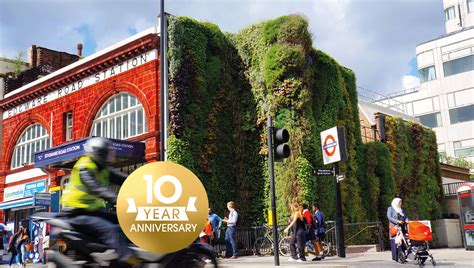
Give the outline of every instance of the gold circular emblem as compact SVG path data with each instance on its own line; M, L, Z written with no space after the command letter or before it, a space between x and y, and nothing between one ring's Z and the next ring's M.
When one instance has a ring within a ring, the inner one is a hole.
M177 251L186 247L196 240L203 229L208 215L208 198L204 187L198 177L184 166L170 162L152 162L137 169L128 177L120 189L117 202L117 214L120 226L125 234L136 246L155 253L167 253Z

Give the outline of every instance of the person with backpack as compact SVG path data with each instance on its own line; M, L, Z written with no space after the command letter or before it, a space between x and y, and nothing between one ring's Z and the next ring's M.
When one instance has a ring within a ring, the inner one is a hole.
M317 250L317 245L316 232L315 234L316 228L316 224L312 214L308 209L308 205L304 204L302 206L303 211L302 211L305 224L306 234L306 241L310 241L314 248L317 254L320 254Z
M319 210L319 206L317 203L313 203L312 208L314 215L313 213L313 218L315 223L316 231L315 230L317 243L316 244L316 252L317 252L319 256L316 256L313 260L313 261L320 260L325 257L323 247L321 242L325 239L326 225L324 214Z
M229 211L229 218L225 217L222 221L226 223L227 227L225 235L226 251L225 257L231 259L237 259L238 252L236 238L236 231L239 219L239 215L235 209L235 202L231 201L227 203L227 207Z

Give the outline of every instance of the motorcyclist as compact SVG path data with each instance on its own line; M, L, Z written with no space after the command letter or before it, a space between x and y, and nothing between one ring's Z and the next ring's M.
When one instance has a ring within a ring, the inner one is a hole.
M96 137L88 140L84 147L86 155L81 157L74 166L72 170L70 179L62 195L61 202L63 206L63 212L77 230L92 237L96 237L104 244L115 250L120 257L118 262L133 264L136 260L134 253L128 246L127 240L120 227L115 213L106 212L106 201L110 204L116 204L117 194L113 187L122 184L127 176L111 169L110 163L112 158L111 151L111 143L107 138Z

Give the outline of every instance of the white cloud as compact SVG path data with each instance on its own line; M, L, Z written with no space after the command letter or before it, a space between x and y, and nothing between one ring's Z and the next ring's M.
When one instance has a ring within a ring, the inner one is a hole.
M411 75L406 75L402 77L402 82L404 89L411 89L417 87L419 87L420 83L420 82L419 78Z
M308 18L310 29L314 35L314 46L325 51L341 64L350 68L356 73L358 84L382 93L387 93L401 90L403 77L410 72L408 62L414 57L416 45L445 33L442 0L431 1L419 0L414 1L332 0L301 0L297 1L289 0L260 1L254 0L230 0L226 1L214 0L166 0L167 12L180 16L187 16L217 24L223 31L236 32L250 24L288 14L302 13ZM71 1L48 0L44 1L18 0L16 1L0 1L0 56L13 57L18 52L34 44L68 52L75 53L76 43L84 39L75 29L83 25L88 25L98 50L104 48L124 39L129 36L129 28L135 28L139 31L155 25L159 9L159 0L141 0L95 1L91 0ZM16 12L21 9L21 16Z

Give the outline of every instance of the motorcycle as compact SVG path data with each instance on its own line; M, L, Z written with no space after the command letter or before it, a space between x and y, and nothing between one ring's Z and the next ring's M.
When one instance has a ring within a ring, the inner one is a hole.
M30 217L35 221L44 221L49 224L51 229L50 236L54 238L50 240L51 250L47 250L46 253L50 267L66 268L93 267L131 267L122 265L118 261L119 256L111 249L93 237L84 234L75 229L71 223L62 215L58 213L39 212ZM177 252L166 254L157 254L146 251L134 246L130 246L140 262L132 267L155 267L166 268L183 267L187 268L202 267L218 267L217 260L212 248L208 245L198 243L194 243L187 247Z

